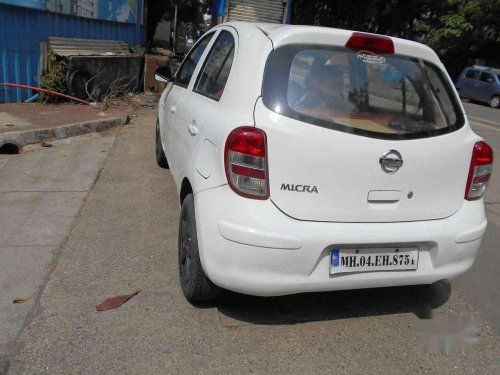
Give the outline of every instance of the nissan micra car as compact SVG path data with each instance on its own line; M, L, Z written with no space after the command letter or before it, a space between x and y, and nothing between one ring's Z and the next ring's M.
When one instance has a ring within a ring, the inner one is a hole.
M215 298L221 288L252 295L272 296L306 292L426 284L459 276L472 266L487 225L482 199L492 170L493 150L471 130L458 96L446 70L433 50L419 43L385 36L322 27L243 23L234 22L211 28L191 49L174 76L166 66L158 70L155 78L168 83L160 99L156 132L156 160L160 167L170 168L181 208L178 245L180 284L188 301L201 301Z

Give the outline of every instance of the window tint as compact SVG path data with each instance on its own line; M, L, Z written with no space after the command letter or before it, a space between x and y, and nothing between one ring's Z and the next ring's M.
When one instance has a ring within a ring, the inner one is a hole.
M346 132L383 139L406 139L428 137L452 131L463 125L463 119L449 85L439 68L421 59L398 55L378 55L363 51L358 52L348 49L335 47L304 45L289 45L277 49L271 53L266 66L263 88L263 101L268 108L285 116L304 122Z
M211 39L213 35L213 32L203 38L198 45L193 48L185 59L177 74L175 78L175 83L181 86L186 87L188 86L197 64Z
M466 72L465 77L469 78L474 79L476 74L475 74L476 72L474 70L470 69Z
M492 74L484 72L483 71L480 75L479 79L482 81L487 82L488 82L489 79L493 79L493 78Z
M230 72L234 56L235 42L233 37L230 32L222 31L218 37L211 50L203 68L199 75L194 91L207 96L216 100L219 100L222 95L225 86Z

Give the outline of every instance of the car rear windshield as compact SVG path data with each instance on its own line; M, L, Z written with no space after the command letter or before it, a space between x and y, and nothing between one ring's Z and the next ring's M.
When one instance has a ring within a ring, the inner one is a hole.
M270 110L300 121L341 131L383 139L407 139L429 137L453 131L463 126L464 120L451 87L439 68L428 62L415 58L393 54L389 55L379 55L366 51L356 51L344 48L313 45L288 45L274 50L268 58L264 78L262 95L264 103Z

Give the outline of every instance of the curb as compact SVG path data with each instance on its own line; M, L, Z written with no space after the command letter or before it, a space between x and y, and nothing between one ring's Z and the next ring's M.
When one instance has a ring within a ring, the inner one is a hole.
M119 126L127 124L129 120L129 115L122 117L114 117L103 120L95 120L59 126L51 128L26 130L0 133L0 146L7 143L12 143L21 148L26 145L38 143L46 141L59 140L84 134L104 131Z

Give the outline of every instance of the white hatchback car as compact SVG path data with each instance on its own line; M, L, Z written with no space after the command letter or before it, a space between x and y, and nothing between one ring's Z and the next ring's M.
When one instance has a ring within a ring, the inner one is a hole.
M423 44L385 36L319 27L241 23L222 24L205 33L188 54L174 77L168 68L159 68L155 78L169 83L160 99L156 139L156 160L161 167L170 167L182 208L179 229L179 267L182 290L189 301L200 301L216 297L220 287L250 295L269 296L306 292L432 283L462 274L472 266L487 225L482 198L492 170L493 150L471 130L454 86L436 54Z

